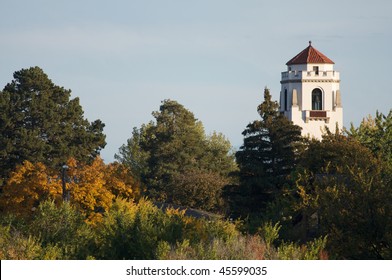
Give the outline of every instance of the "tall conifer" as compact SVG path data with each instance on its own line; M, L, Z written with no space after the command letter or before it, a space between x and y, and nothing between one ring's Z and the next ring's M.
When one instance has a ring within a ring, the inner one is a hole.
M14 80L6 85L0 93L0 178L4 179L16 166L26 160L33 162L41 162L50 167L57 168L69 158L73 157L83 162L93 159L105 145L105 136L103 132L104 125L99 119L91 123L83 117L83 111L78 98L70 99L71 91L55 85L39 67L32 67L28 69L23 69L14 73Z
M240 184L236 187L231 187L228 193L229 199L232 205L232 210L238 214L246 215L253 212L263 211L268 203L282 195L284 189L291 181L290 174L293 169L298 158L298 154L301 144L301 127L294 125L287 118L278 111L278 103L271 100L271 96L269 90L265 87L264 94L264 101L258 106L257 110L261 117L261 120L256 120L249 124L243 132L244 142L240 149L236 154L236 158L240 169L239 174Z

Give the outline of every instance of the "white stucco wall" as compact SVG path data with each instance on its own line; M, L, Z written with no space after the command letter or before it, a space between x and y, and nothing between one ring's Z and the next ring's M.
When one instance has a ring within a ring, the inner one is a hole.
M339 129L342 129L343 123L343 109L336 106L336 94L339 89L340 79L339 72L334 71L333 64L303 64L301 65L290 65L290 71L282 72L281 88L280 109L293 123L303 127L302 134L305 136L314 137L320 140L326 125L331 131L335 131L337 123ZM311 113L312 109L312 92L315 88L319 88L322 93L322 111L325 111L325 117L310 117L315 113ZM297 92L298 106L292 106L292 98L294 88ZM285 112L285 93L287 91L287 109ZM318 75L313 70L317 65L319 70Z

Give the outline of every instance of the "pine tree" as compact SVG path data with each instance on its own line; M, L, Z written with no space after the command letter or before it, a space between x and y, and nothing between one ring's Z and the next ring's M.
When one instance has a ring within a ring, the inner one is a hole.
M33 162L43 162L47 167L57 168L69 158L73 157L82 162L90 161L97 156L106 143L103 131L104 124L99 120L90 123L83 116L83 111L78 98L70 99L71 91L55 85L39 67L33 67L28 69L23 69L14 73L14 80L6 85L0 93L0 178L5 179L14 168L26 160Z
M271 96L269 90L265 87L264 96L264 100L258 107L258 112L261 116L261 120L256 120L249 124L242 134L244 137L244 143L236 154L236 158L240 169L239 174L240 183L239 186L233 186L227 190L227 195L232 205L232 212L239 214L246 215L250 213L264 211L268 203L272 202L280 196L291 181L290 174L294 167L298 159L298 155L301 144L301 128L293 124L284 116L278 111L278 103L271 100Z

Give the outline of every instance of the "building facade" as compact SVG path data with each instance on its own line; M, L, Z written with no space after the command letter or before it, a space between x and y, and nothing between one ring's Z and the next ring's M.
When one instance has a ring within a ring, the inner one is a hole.
M343 126L343 111L339 86L340 84L340 77L339 72L334 70L334 62L312 46L310 41L309 46L286 63L287 67L287 71L281 73L280 111L295 124L302 127L302 135L312 138L321 139L323 134L328 126L330 131L334 132L337 125L340 130Z

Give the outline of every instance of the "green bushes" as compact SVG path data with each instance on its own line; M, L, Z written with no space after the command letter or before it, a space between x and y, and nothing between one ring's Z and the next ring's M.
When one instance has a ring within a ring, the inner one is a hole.
M97 257L101 259L154 259L156 247L160 239L165 237L165 232L170 226L170 218L157 208L147 201L141 200L139 204L135 204L124 201L118 200L113 206L103 220L101 224L97 226L96 236L97 236L98 253Z
M93 224L85 222L81 213L67 202L57 206L51 201L47 201L41 204L32 218L23 221L10 217L2 217L0 227L0 259L178 259L286 259L290 258L301 259L317 259L323 256L323 250L325 246L325 240L318 240L302 246L293 243L274 246L279 236L280 225L266 224L257 235L245 235L240 233L235 224L221 219L212 220L202 219L186 216L184 211L169 209L164 211L153 205L150 201L141 199L137 204L123 200L117 200L99 223Z
M85 223L83 215L68 203L64 203L60 206L58 206L52 201L46 201L40 205L29 226L29 230L40 242L44 248L50 247L57 248L60 254L59 258L64 259L84 259L88 257L89 253L89 247L92 246L93 235L94 235L92 228Z
M169 209L164 212L148 201L142 200L137 204L124 201L118 200L97 228L96 232L98 248L98 258L107 259L150 259L163 258L168 249L177 244L184 244L193 247L200 243L209 242L219 236L223 240L227 240L238 233L233 225L227 222L219 221L210 221L185 216L183 211Z
M67 203L58 206L52 201L45 201L39 207L33 217L27 219L22 223L20 218L16 219L12 215L3 217L1 221L0 246L2 247L1 256L2 259L87 259L92 242L93 232L90 226L85 223L80 212Z
M0 230L1 234L0 241L0 255L1 259L15 259L13 260L22 259L37 259L41 254L42 249L39 243L35 238L31 237L27 237L23 236L20 232L12 232L10 228L8 227L1 226Z
M243 259L241 260L272 259L282 260L291 259L301 259L305 260L318 259L323 259L328 256L324 250L326 245L326 238L317 239L305 245L300 245L293 243L283 243L276 247L272 244L277 241L279 236L278 232L280 228L278 224L274 225L267 223L261 231L267 233L269 236L257 235L243 235L238 233L232 236L228 239L221 235L213 236L210 241L203 241L192 245L192 243L187 239L181 242L178 242L173 246L166 242L161 242L158 246L158 259L170 259L177 260L181 259L229 260Z

